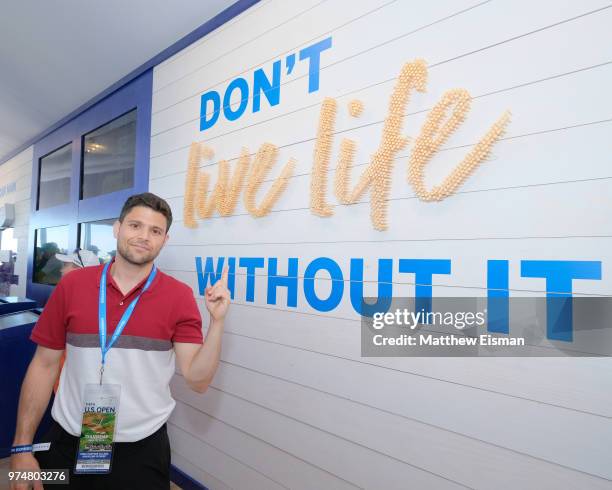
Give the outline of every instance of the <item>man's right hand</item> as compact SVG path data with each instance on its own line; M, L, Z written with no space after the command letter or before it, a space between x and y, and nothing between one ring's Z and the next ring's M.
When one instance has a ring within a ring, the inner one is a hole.
M19 453L11 456L10 463L10 471L17 471L26 472L30 471L35 472L40 472L40 467L37 460L32 453ZM10 483L10 490L27 490L32 484L34 489L35 490L43 490L43 486L39 479L36 481L25 482L23 481Z

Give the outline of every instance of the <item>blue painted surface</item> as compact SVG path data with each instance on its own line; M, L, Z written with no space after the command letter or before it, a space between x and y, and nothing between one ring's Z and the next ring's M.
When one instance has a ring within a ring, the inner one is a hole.
M181 489L186 490L208 490L208 488L201 484L179 469L175 466L171 465L170 475L171 481L178 485Z
M36 306L36 302L28 298L12 296L6 297L0 297L0 315L1 315L34 309Z
M261 0L238 0L238 1L208 21L167 48L91 99L57 122L45 130L6 155L0 158L0 166L20 153L70 122L84 112L130 82L177 53L227 22Z
M356 312L361 315L371 317L377 312L386 312L391 305L393 293L392 275L393 271L393 260L386 258L378 258L378 289L376 302L372 303L370 298L366 303L363 293L364 287L363 279L364 273L364 258L351 258L350 265L350 294L351 304Z
M286 298L288 307L297 307L298 285L298 257L291 257L287 259L288 263L288 275L278 275L278 258L268 258L268 265L267 300L267 304L276 305L277 301L277 288L282 287L287 288Z
M254 302L255 288L255 284L256 268L263 268L266 260L262 257L241 257L239 260L239 265L237 266L246 268L246 274L247 278L246 285L246 302ZM208 262L208 256L207 258L207 264Z
M579 279L594 280L601 280L601 261L573 261L551 260L521 260L521 277L542 278L546 280L547 311L547 338L567 342L573 342L573 308L572 304L573 280Z
M309 61L309 85L308 92L311 93L319 89L320 56L322 51L330 49L332 45L332 38L329 37L299 51L299 57L300 61L308 59Z
M12 445L16 427L16 419L20 389L28 367L36 349L36 345L28 338L35 324L32 320L33 315L18 313L0 318L0 367L2 374L0 378L0 458L10 457L10 449ZM35 435L34 442L40 442L40 437L45 434L50 426L51 420L50 412L53 401L53 395ZM11 325L3 325L9 321Z
M415 311L423 311L425 315L432 311L432 287L434 274L451 274L451 259L399 259L399 273L415 273Z
M321 53L332 47L332 36L284 57L285 71L281 70L283 58L275 60L266 66L257 69L245 77L240 76L230 81L228 85L222 90L209 90L200 95L200 131L204 131L214 126L222 113L227 121L236 121L246 112L251 92L249 80L252 80L252 113L261 111L262 93L271 107L278 105L281 100L281 78L290 76L295 65L297 54L300 62L308 63L308 72L309 80L308 93L319 91L319 82L321 62ZM230 101L235 100L239 97L239 106L235 109Z
M509 334L509 260L489 260L487 264L487 309L488 323L487 327L489 332Z
M307 267L304 273L304 294L309 305L320 311L326 312L335 309L339 304L342 298L344 290L344 283L342 271L337 262L328 257L319 257L311 262ZM331 291L327 298L323 299L317 296L315 285L315 280L317 273L323 269L331 277Z

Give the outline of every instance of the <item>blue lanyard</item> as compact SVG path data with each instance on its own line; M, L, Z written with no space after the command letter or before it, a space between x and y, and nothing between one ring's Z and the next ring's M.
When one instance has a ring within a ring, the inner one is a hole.
M106 299L107 272L110 265L109 261L104 267L100 280L99 301L99 330L100 344L102 355L102 364L100 374L100 384L102 384L102 377L104 369L105 357L118 338L121 334L125 326L129 320L141 296L150 286L154 279L157 272L156 266L154 265L142 290L134 300L130 304L123 314L108 344L106 344L107 332L107 324L106 320L107 316Z

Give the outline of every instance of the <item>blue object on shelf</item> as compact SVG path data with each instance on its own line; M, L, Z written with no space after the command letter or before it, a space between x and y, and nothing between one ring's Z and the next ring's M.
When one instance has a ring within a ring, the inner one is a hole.
M37 307L37 303L33 300L28 298L13 296L0 296L0 315L2 315L15 312L31 310Z

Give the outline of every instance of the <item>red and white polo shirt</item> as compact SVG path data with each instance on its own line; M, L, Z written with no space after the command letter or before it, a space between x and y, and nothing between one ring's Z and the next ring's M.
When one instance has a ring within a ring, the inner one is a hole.
M169 383L175 371L175 357L173 342L203 344L201 316L190 287L159 270L148 290L143 293L122 333L106 356L104 383L121 384L121 395L115 440L120 443L140 440L152 434L166 422L175 406L169 387ZM87 383L98 383L101 363L101 353L98 326L98 297L103 265L76 270L66 275L57 285L31 334L31 340L42 346L53 349L66 349L66 359L60 378L59 388L52 409L52 417L70 434L78 436L81 428L84 388ZM107 343L124 311L143 288L147 278L124 296L108 272L107 277Z

